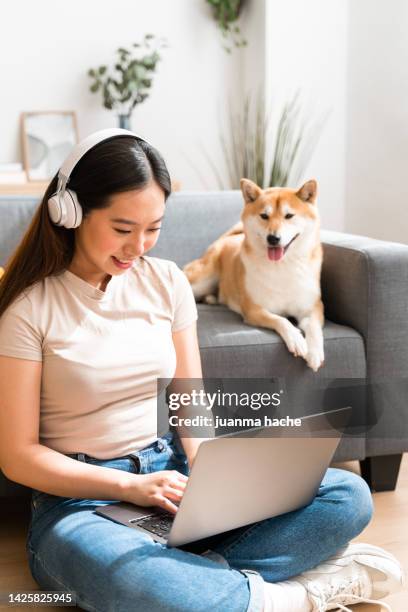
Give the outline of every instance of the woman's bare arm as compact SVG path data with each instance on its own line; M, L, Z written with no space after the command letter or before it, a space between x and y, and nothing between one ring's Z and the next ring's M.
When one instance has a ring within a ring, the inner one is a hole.
M3 472L9 479L32 488L58 496L97 499L124 499L130 482L139 476L122 471L100 466L94 466L77 461L40 444L39 439L40 390L42 363L36 361L0 356L0 466Z
M173 389L177 389L181 391L181 385L174 384L179 379L194 379L194 387L200 386L204 388L202 384L202 369L197 334L196 321L192 325L185 329L173 333L173 342L176 350L177 364L173 382ZM208 438L196 437L197 428L190 428L190 435L184 437L180 430L180 438L190 466L191 467L199 447L202 442ZM211 413L206 414L211 416Z

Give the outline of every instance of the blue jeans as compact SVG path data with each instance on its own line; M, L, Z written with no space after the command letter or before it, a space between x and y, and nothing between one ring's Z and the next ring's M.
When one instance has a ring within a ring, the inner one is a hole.
M78 605L86 610L101 612L171 612L263 612L263 579L270 582L283 581L319 564L360 533L372 517L372 500L368 486L360 477L346 471L328 468L314 502L306 507L223 534L215 538L210 551L200 554L155 543L149 536L94 514L95 507L116 501L68 498L33 491L29 532L27 538L27 552L32 576L43 590L65 590L75 594ZM99 460L80 454L70 456L89 463L136 473L149 473L160 470L177 470L188 475L188 466L179 441L170 433L136 454L109 460Z

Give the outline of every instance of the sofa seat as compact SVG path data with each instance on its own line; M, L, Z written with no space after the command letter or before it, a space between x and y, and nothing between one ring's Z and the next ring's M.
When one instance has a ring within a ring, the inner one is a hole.
M325 364L317 373L313 372L302 358L296 358L290 354L283 341L277 333L271 330L251 326L243 322L241 316L222 305L198 304L198 332L204 377L257 378L276 376L295 377L354 378L362 378L366 376L366 366L364 342L362 336L353 328L326 320L324 330Z

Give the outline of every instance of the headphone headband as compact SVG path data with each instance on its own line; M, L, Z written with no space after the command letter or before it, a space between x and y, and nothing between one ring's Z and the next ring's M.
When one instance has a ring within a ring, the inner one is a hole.
M84 139L75 146L60 168L58 175L60 185L63 189L68 182L71 174L79 160L91 149L98 144L113 137L124 136L130 136L144 140L144 139L131 131L119 128L108 128L93 133Z
M94 133L90 135L75 146L62 165L58 173L58 181L56 193L48 199L48 209L51 220L55 225L64 227L68 229L75 228L81 224L83 212L76 193L72 190L67 188L71 173L79 161L88 151L101 142L116 137L124 136L138 138L146 142L144 139L131 131L119 128L108 128Z

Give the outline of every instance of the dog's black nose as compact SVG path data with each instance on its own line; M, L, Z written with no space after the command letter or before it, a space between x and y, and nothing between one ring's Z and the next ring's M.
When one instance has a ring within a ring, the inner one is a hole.
M274 246L278 245L281 239L281 237L273 234L269 234L267 237L267 241L269 245Z

